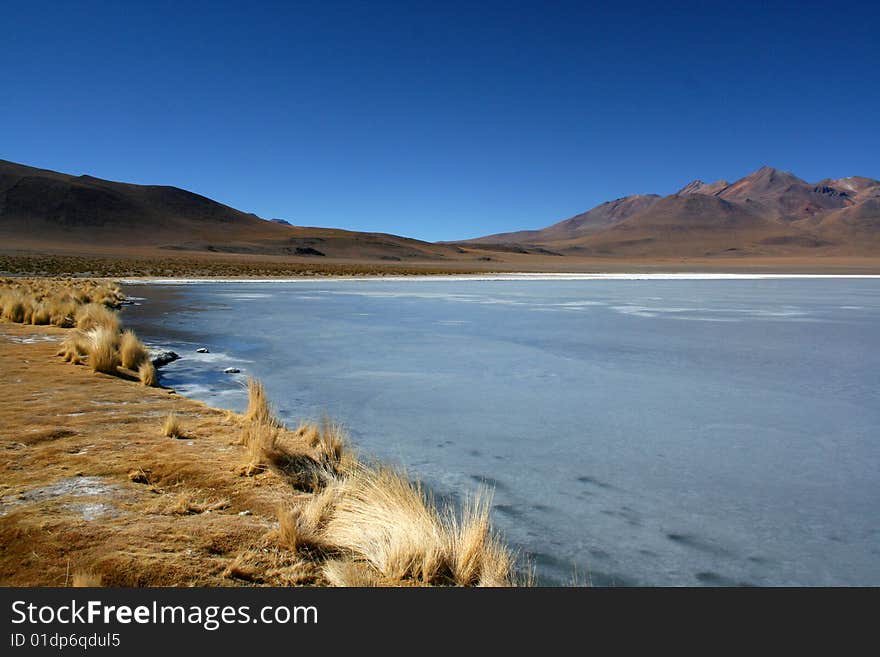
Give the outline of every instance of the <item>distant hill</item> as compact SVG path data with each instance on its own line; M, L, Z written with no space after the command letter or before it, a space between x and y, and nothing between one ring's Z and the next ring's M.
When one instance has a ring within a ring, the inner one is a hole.
M368 259L393 261L434 260L460 256L461 249L385 234L293 226L282 220L265 220L188 191L174 187L141 185L114 182L85 175L75 176L0 160L0 241L3 247L61 252L180 251Z
M591 210L542 229L492 235L459 243L480 248L538 248L565 255L662 257L732 255L880 255L880 181L861 177L829 179L810 184L792 174L766 166L733 183L693 181L674 194L664 197L653 195L634 195L601 204Z
M827 266L835 259L857 257L880 258L880 181L857 176L809 183L789 173L766 167L732 183L693 181L669 196L642 194L617 199L542 229L499 234L455 243L430 243L393 235L291 225L284 219L263 219L177 187L129 184L44 170L0 160L0 252L162 257L172 255L271 257L318 263L350 261L391 264L424 263L443 270L569 271L624 266L637 261L679 262L708 258L734 266L733 257L750 266L776 258L800 258L804 269Z

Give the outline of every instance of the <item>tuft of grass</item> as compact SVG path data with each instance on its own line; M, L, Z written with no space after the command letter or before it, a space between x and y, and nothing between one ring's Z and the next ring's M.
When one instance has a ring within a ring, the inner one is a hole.
M332 514L341 491L339 484L340 480L335 480L331 484L326 486L311 496L301 507L301 513L310 526L323 530Z
M308 447L313 448L317 446L320 439L320 428L314 422L301 422L294 433L305 442Z
M337 465L341 463L349 442L348 434L342 425L324 417L315 447L319 455L319 458L333 465Z
M293 434L312 450L315 458L326 470L335 474L342 474L357 466L357 459L351 445L348 433L342 425L325 417L320 426L312 422L301 422Z
M325 529L325 536L331 544L347 550L358 560L368 563L383 579L392 581L415 580L425 585L451 579L451 573L442 572L449 544L443 524L433 504L426 498L418 485L411 482L400 473L388 468L375 469L362 467L344 481L343 489Z
M158 374L155 367L151 361L145 359L139 366L137 371L138 373L138 377L142 385L150 387L158 387Z
M174 503L169 510L172 515L186 515L199 514L207 512L221 510L229 507L230 503L228 499L224 498L211 501L199 501L192 493L186 492L181 492Z
M452 560L453 574L457 583L464 586L472 586L479 582L483 569L483 561L486 554L487 541L491 540L489 514L491 507L491 496L486 490L480 490L463 508L461 521L452 516L449 524L453 527Z
M283 448L281 442L282 429L275 425L258 422L247 422L243 423L241 443L246 447L247 459L243 473L249 476L265 470L274 465L279 465L288 460L288 453Z
M65 361L75 364L83 363L86 359L91 349L91 341L88 336L78 331L74 331L61 342L60 349L57 355L63 357Z
M260 582L260 577L257 568L252 565L245 563L240 555L223 571L222 576L226 578L240 580L248 582Z
M278 519L279 523L278 534L279 544L284 547L294 552L305 550L320 550L322 546L319 529L312 516L303 512L303 508L298 507L286 508L281 507L278 511Z
M30 323L34 325L47 325L51 323L51 310L48 304L41 301L34 305L31 312Z
M322 574L330 585L336 587L374 587L380 584L379 580L375 572L367 565L347 559L332 559L325 562L322 567Z
M88 363L93 371L112 374L116 374L119 363L117 348L119 336L115 330L106 326L99 326L89 331L89 336L91 343L89 350Z
M50 315L50 323L55 326L63 328L72 328L75 324L75 317L77 306L73 300L66 296L52 298L48 303Z
M75 317L76 327L81 330L86 331L102 328L114 333L118 333L120 323L117 314L102 304L96 303L88 303L79 307L76 311Z
M102 584L102 576L92 571L80 570L73 573L71 583L71 587L100 587Z
M19 291L14 291L4 295L2 299L2 318L10 322L21 323L25 322L26 304L25 298Z
M245 447L246 459L245 463L242 467L242 474L250 476L266 469L275 453L277 438L274 428L263 424L245 421L242 425L239 443Z
M298 448L295 434L282 426L257 422L243 421L239 443L246 447L246 460L238 471L242 476L252 476L271 469L277 474L285 478L289 485L296 490L314 492L322 490L337 474L333 469Z
M165 419L163 425L163 435L172 438L181 438L184 434L177 414L172 410Z
M119 357L121 366L128 369L137 370L141 364L148 360L149 355L147 349L130 328L122 333L119 342Z
M277 427L283 426L282 422L276 418L266 395L264 385L258 380L250 376L247 381L248 393L248 406L244 414L244 420L251 422L264 424Z
M462 519L458 521L450 510L439 511L417 483L413 483L400 472L384 467L374 468L360 466L338 484L340 489L323 532L325 542L339 551L372 568L382 582L394 584L510 586L513 582L514 560L510 552L491 531L489 519L492 498L484 491L465 505Z

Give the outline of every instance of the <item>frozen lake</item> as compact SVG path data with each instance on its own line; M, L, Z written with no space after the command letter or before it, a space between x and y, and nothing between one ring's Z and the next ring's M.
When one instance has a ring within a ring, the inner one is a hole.
M240 383L248 374L262 378L281 415L290 422L329 415L347 424L361 452L403 465L440 495L455 497L485 483L495 488L494 522L512 545L531 555L541 580L550 584L645 585L880 585L880 279L634 280L558 280L322 280L126 286L142 305L125 308L123 320L148 342L172 348L185 357L163 369L163 383L213 405L240 410L246 402ZM221 373L229 365L242 369L240 376Z

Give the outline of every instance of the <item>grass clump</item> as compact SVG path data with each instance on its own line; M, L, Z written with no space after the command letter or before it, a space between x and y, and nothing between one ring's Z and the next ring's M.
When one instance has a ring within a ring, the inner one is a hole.
M381 583L375 571L365 564L348 559L331 559L323 563L322 574L330 586L339 587L375 587L380 585Z
M91 350L92 342L88 336L79 331L75 331L62 341L57 355L62 357L66 361L75 364L80 364L85 362Z
M2 303L2 312L0 316L7 321L17 323L24 323L26 312L26 300L24 296L21 292L13 290L6 293L0 298L0 303Z
M0 320L36 325L52 325L63 328L77 328L75 332L63 338L58 355L75 364L86 363L95 371L137 380L148 386L158 386L158 375L150 359L148 350L132 331L128 330L120 334L120 321L113 309L119 307L125 298L118 286L90 279L0 279Z
M439 510L421 488L401 473L390 468L361 466L340 484L341 489L325 527L324 540L359 563L369 565L381 581L397 585L407 583L425 585L488 586L508 586L513 584L514 558L491 530L489 518L491 498L483 492L465 505L460 521L451 510Z
M100 326L89 331L90 346L88 356L88 363L93 371L111 374L116 374L120 363L117 349L119 341L119 334L111 328L106 326Z
M145 386L150 387L156 387L159 385L158 380L158 374L156 369L152 362L148 360L144 360L139 366L137 372L139 381Z
M177 414L172 410L165 419L163 425L163 435L172 438L181 438L184 434Z
M86 331L102 328L114 333L119 333L119 320L117 315L102 304L94 303L88 303L79 307L76 311L75 318L76 326L79 330Z
M102 576L92 571L80 570L73 573L70 586L79 588L82 587L98 587L102 586Z
M322 545L318 523L321 519L309 513L302 507L282 508L278 512L278 519L279 523L278 536L280 545L294 552L320 550Z
M409 580L424 584L451 583L451 575L444 562L449 543L436 510L423 494L420 487L393 470L386 468L373 469L364 467L350 477L342 484L344 492L339 499L324 532L330 544L342 547L358 560L369 564L383 580L401 582Z
M513 567L512 556L492 532L490 522L491 496L486 490L482 490L465 503L460 521L455 515L450 515L449 520L451 543L451 562L453 575L457 584L464 586L502 586L510 584L510 574Z
M128 369L137 370L141 364L148 360L149 354L146 348L143 344L131 330L125 330L121 335L119 342L119 358L121 366Z
M271 470L284 477L294 489L311 492L306 501L279 509L277 537L278 545L322 561L321 574L328 583L341 586L410 585L479 586L508 586L514 584L515 559L490 527L491 496L483 491L466 503L458 514L449 508L439 509L419 485L395 469L359 463L348 445L348 437L342 426L327 419L320 424L304 423L290 432L272 415L262 384L253 379L249 380L249 407L243 418L241 443L246 447L247 461L240 472L250 475Z
M250 376L247 381L248 395L248 405L243 418L247 422L280 427L284 425L275 415L266 395L264 385L258 380Z
M52 317L52 313L50 305L47 302L39 301L32 307L30 317L30 323L34 325L47 325L51 323Z

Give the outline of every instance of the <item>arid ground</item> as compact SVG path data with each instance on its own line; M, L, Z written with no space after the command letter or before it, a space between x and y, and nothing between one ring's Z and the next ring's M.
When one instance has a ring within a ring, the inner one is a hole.
M263 539L276 522L277 505L293 496L281 478L271 472L248 478L235 473L242 460L242 448L234 445L237 425L226 413L180 397L168 390L151 388L65 363L55 356L64 329L0 324L0 368L7 382L0 410L0 447L5 453L0 465L0 582L6 585L62 586L70 583L73 573L83 570L99 574L106 585L228 585L255 581L276 584L315 582L315 573L304 570L298 560ZM175 439L163 436L163 422L172 409L179 416L185 436Z
M443 261L415 261L393 264L384 261L355 259L310 259L291 257L227 254L170 256L147 249L128 249L124 255L94 251L79 253L5 250L0 247L0 275L64 276L77 275L116 277L243 277L438 275L508 272L589 273L615 272L624 273L711 272L802 274L880 274L880 257L810 257L804 256L684 258L635 258L554 256L530 254L492 252L483 259L467 259Z

